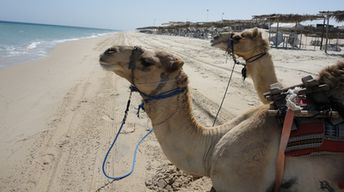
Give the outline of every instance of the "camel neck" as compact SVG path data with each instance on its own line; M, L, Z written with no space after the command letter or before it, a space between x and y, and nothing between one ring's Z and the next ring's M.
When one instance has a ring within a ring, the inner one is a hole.
M218 140L224 134L220 133L211 133L205 128L198 124L195 120L191 112L191 105L189 91L187 88L185 93L163 100L156 101L146 104L146 111L152 122L154 132L167 158L179 168L196 175L203 176L209 173L209 156L209 151L213 149Z
M268 92L271 84L277 83L277 78L276 76L274 67L271 56L268 52L264 56L259 59L247 64L247 69L248 75L252 78L254 85L255 88L260 99L263 103L268 103L268 102L264 96L264 93Z

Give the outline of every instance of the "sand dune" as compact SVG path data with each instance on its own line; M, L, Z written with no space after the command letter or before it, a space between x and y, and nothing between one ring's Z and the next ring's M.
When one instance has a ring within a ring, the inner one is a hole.
M164 50L182 57L185 62L184 69L190 78L193 97L194 114L200 122L210 126L223 94L233 62L229 59L227 63L224 52L211 47L209 41L180 37L149 35L130 32L126 33L116 33L103 37L69 42L58 45L49 55L36 61L0 69L0 187L1 191L109 191L131 192L152 191L205 191L210 189L210 181L206 178L195 178L176 169L164 156L153 134L141 146L136 169L133 175L126 179L106 185L109 181L101 174L101 164L105 153L121 120L129 92L127 82L111 73L103 71L98 63L99 54L112 45L137 45L150 49ZM279 80L286 86L300 83L301 76L316 75L320 69L343 58L336 56L328 56L319 51L308 51L271 49ZM135 142L150 126L150 122L144 113L140 119L136 117L136 108L141 99L135 93L125 130L110 157L107 169L110 174L119 174L129 169ZM251 108L260 104L254 90L250 79L243 82L240 73L241 67L237 66L219 121L221 123Z

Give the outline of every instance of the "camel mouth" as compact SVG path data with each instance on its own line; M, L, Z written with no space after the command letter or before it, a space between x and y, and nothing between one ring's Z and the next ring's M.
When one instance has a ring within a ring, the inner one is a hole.
M112 64L107 62L100 59L99 62L99 63L104 70L109 71L114 71L119 69L119 66L117 65Z
M108 63L104 57L104 55L101 55L99 59L99 64L102 66L110 66L111 64L109 62Z
M104 55L106 54L101 54L99 58L99 64L103 67L115 66L112 64L110 64L112 63L107 60L109 60L108 56Z
M110 69L113 68L113 65L109 65L109 64L105 62L101 62L101 60L99 63L104 70L108 71L112 70Z
M227 50L230 48L226 45L224 45L222 41L213 40L210 42L212 47L218 48L223 50Z
M99 64L104 67L106 67L110 66L110 64L106 62L102 61L99 61Z
M212 40L210 41L211 45L212 47L213 45L213 47L217 45L219 42L215 41L216 40Z

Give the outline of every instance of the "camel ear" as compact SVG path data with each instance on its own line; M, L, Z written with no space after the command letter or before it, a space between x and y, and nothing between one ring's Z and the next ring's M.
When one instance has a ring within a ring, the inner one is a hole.
M258 37L259 38L260 37L261 39L262 35L261 31L259 31L257 27L255 27L252 32L252 36L253 38L257 38Z
M160 59L161 65L165 68L167 72L173 72L183 67L184 61L181 61L183 60L179 58L170 54L168 54L164 52L158 52L156 56Z
M167 71L169 72L173 72L181 68L182 68L182 67L184 63L181 59L176 59L178 60L174 60L172 63L171 61L168 67L167 66Z

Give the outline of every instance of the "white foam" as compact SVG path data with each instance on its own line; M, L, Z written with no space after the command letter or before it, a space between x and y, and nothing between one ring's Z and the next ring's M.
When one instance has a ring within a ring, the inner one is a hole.
M54 40L53 42L57 43L61 43L65 42L72 41L80 40L80 38L70 38L68 39Z
M16 49L12 49L14 50L8 51L8 55L5 56L10 57L21 55L24 53L25 53L25 51L21 51Z
M42 38L32 38L31 41L22 41L24 42L17 41L14 43L0 44L0 67L4 67L8 65L8 64L17 63L40 57L46 56L50 49L57 45L61 43L83 39L93 38L103 36L113 32L107 32L105 33L95 33L83 36L66 38L64 39L51 39L48 35L45 39L44 33Z
M42 43L38 41L39 42L33 42L25 48L27 49L31 50L29 49L33 49L37 48L38 45Z
M95 34L87 36L82 36L78 38L71 38L65 39L55 40L52 42L56 44L58 43L62 43L66 42L79 40L83 39L87 39L99 37L107 35L113 33L111 32L107 33L103 33Z

